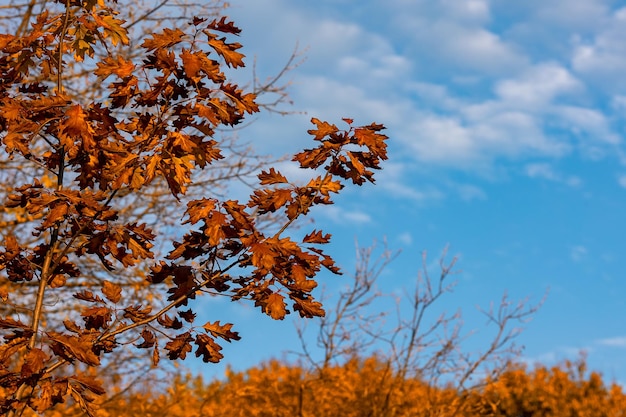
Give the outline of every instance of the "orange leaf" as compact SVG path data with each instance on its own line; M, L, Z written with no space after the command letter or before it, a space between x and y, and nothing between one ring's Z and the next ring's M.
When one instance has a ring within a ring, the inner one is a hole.
M212 323L208 322L202 327L210 334L215 337L219 337L229 342L232 340L241 340L238 332L231 331L233 324L229 323L223 325L218 321Z
M251 260L253 265L260 269L270 270L274 266L275 260L275 254L271 251L271 246L264 242L260 243L255 243L249 246L252 252L252 256Z
M94 72L94 74L104 79L113 74L117 75L118 77L123 78L130 76L133 72L135 68L135 64L130 61L126 61L122 56L118 56L116 61L112 57L107 57L102 61L96 62L97 68Z
M92 377L89 378L77 375L74 375L70 378L85 388L97 395L102 395L106 392L103 388L99 382Z
M226 22L226 17L224 16L219 20L213 20L207 27L211 29L225 33L239 34L242 30L235 26L233 22Z
M197 78L198 74L202 68L202 61L196 53L191 53L188 49L183 49L180 56L182 60L183 64L183 68L187 76L188 77L193 80Z
M186 34L178 28L174 30L167 28L166 27L162 33L157 33L152 35L152 39L146 39L141 46L147 49L147 51L150 51L161 48L168 48L177 44L181 42L184 35Z
M223 358L223 354L219 351L223 348L217 344L210 336L203 334L198 334L196 338L194 343L198 346L195 353L196 357L202 356L203 362L208 363L208 362L215 363L219 362Z
M218 54L224 58L224 60L228 66L235 68L244 66L243 59L245 55L236 51L243 46L239 43L233 43L229 44L225 42L227 38L218 38L215 34L205 31L208 37L208 43Z
M42 223L41 227L45 229L54 225L55 223L59 223L66 219L66 217L69 208L65 202L57 202L54 206L49 212L46 217L46 220Z
M183 224L189 223L194 224L201 220L207 219L211 213L215 208L216 200L212 199L203 198L199 200L193 200L189 202L188 201L186 213L189 217Z
M287 179L281 173L277 171L273 168L270 168L269 172L263 170L258 176L261 185L268 185L280 183L288 183Z
M105 280L102 288L102 292L109 301L116 303L120 300L121 296L122 288L118 285L111 282L107 280Z
M28 378L33 375L37 374L44 368L44 364L48 359L48 355L40 349L36 348L31 348L24 356L24 362L21 369L21 374L23 378Z
M271 317L276 320L283 320L287 312L286 308L286 304L283 296L277 293L273 293L267 297L265 305L265 313Z
M192 351L192 347L190 343L193 339L190 332L186 332L177 336L172 340L166 344L165 349L168 350L168 358L172 360L180 358L181 359L185 359L187 353Z
M306 299L291 297L294 301L294 310L298 311L301 317L307 318L320 317L325 317L325 312L322 307L322 304L318 302L311 299Z
M317 129L312 129L307 131L309 134L314 135L314 139L319 141L328 135L338 132L338 128L334 124L330 124L326 122L320 120L316 118L311 118L311 122L317 126Z
M315 230L303 238L303 243L314 243L325 244L329 242L330 240L331 235L329 234L324 235L323 236L322 231L317 231Z

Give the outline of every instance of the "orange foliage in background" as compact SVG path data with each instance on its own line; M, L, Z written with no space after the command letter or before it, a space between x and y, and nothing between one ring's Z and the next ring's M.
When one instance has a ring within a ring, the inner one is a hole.
M308 371L299 366L278 361L271 361L243 372L227 371L225 379L206 383L201 377L179 376L171 382L160 386L150 385L135 388L133 392L118 393L102 404L97 416L194 417L302 416L333 417L386 416L390 417L475 416L514 417L526 416L547 417L620 417L626 415L626 396L619 385L605 383L599 374L585 372L585 361L567 362L555 367L536 366L532 369L519 365L513 365L496 380L487 380L482 388L467 395L461 394L453 388L435 387L416 379L398 380L398 375L392 375L384 362L375 357L364 359L353 359L340 366L329 367L322 373ZM54 417L83 415L79 407L59 406L47 414Z

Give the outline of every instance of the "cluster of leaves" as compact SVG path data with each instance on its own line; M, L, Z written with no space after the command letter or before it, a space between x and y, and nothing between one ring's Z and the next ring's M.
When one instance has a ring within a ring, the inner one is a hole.
M599 374L584 371L585 361L568 362L552 367L538 366L531 370L521 365L512 365L497 381L487 379L480 390L468 395L446 387L436 387L418 379L410 378L400 384L395 381L398 375L389 374L386 364L373 357L363 360L353 359L340 366L332 366L323 376L306 370L299 366L273 361L243 372L227 372L225 380L206 383L199 377L181 376L163 386L163 390L155 390L154 386L120 394L102 404L98 414L104 417L141 415L149 417L240 416L390 416L394 417L411 416L469 417L478 416L509 417L528 416L560 417L573 416L615 417L626 416L626 395L618 384L605 384ZM81 412L77 406L64 408L60 406L50 411L50 416L79 416Z
M30 236L4 229L0 261L1 278L16 286L37 282L36 300L30 310L11 309L14 294L3 286L0 297L8 313L0 318L0 382L4 394L0 399L0 412L11 415L29 409L42 413L71 398L88 415L95 415L94 396L106 392L96 379L83 372L63 372L70 364L96 368L126 344L151 351L155 367L164 352L170 360L183 359L192 351L206 362L218 362L222 357L219 341L239 340L232 323L209 322L197 327L189 302L202 292L252 301L273 319L283 319L291 308L305 318L325 315L321 305L311 294L317 284L314 278L323 267L338 274L332 258L319 249L331 236L315 229L298 242L285 235L287 228L316 205L332 204L331 195L340 191L347 180L357 185L373 180L373 172L387 156L382 124L355 127L349 118L345 130L314 118L310 133L318 144L293 156L300 167L322 173L303 186L293 184L274 168L259 173L260 184L247 201L211 198L189 199L179 225L186 233L176 242L170 235L156 232L144 221L119 215L128 197L159 181L168 187L171 204L178 204L193 181L193 174L224 158L218 142L212 138L219 127L238 125L246 115L259 111L255 95L228 81L223 68L244 66L239 43L227 40L240 30L225 19L193 18L186 30L165 28L142 41L142 61L132 61L117 53L115 47L130 42L115 2L71 0L59 13L41 13L24 35L0 34L0 132L3 150L11 158L35 164L39 168L28 181L15 183L1 210L16 217L29 217ZM96 259L103 275L116 270L133 270L148 262L152 265L148 273L137 270L136 279L146 278L156 291L166 288L166 302L157 304L128 297L121 284L101 278L98 285L80 288L71 298L58 299L60 293L92 272L81 267L83 258ZM68 63L91 59L98 45L108 52L85 77L85 82L107 83L104 95L93 100L69 93L64 87L64 71ZM61 302L69 313L62 323L55 323L45 307ZM277 219L277 231L269 233L258 225L264 215ZM169 245L174 248L161 258L155 248Z

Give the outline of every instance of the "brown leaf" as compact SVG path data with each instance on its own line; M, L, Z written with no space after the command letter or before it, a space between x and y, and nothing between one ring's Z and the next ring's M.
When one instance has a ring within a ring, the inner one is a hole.
M45 363L50 357L43 351L37 348L31 348L24 356L24 361L21 368L21 373L22 377L27 379L34 375L38 374L44 369Z
M231 329L234 324L228 323L223 325L218 321L212 323L208 322L202 327L214 337L219 337L229 342L232 340L240 340L239 332L232 332Z
M70 379L78 383L83 387L87 389L93 393L97 395L102 395L106 393L106 392L99 381L95 380L92 376L86 377L78 375L73 375Z
M275 254L271 249L271 245L266 242L259 243L254 243L250 245L250 249L252 253L251 261L253 265L260 269L269 270L275 265Z
M204 334L197 334L194 344L198 345L195 353L196 357L202 356L203 362L207 363L209 362L214 363L218 363L223 357L221 352L222 347L217 344L212 338Z
M193 200L187 203L187 209L185 213L189 218L183 224L189 223L194 224L203 219L207 219L211 213L215 208L217 200L212 199L203 198L199 200Z
M165 345L165 349L168 350L168 357L170 360L181 359L185 359L187 353L192 351L191 340L192 342L193 338L190 333L191 332L187 332L177 336L172 340Z
M330 124L326 122L320 120L316 118L312 118L310 122L316 125L317 129L312 129L307 131L309 134L313 135L315 140L320 141L326 136L333 134L338 132L338 128L334 124Z
M167 315L168 314L164 314L158 317L157 316L157 321L164 327L176 330L182 328L183 324L177 317L172 318Z
M83 329L78 326L74 321L67 319L63 321L64 327L69 331L70 331L74 333L80 333Z
M107 307L101 306L96 307L91 307L83 309L81 313L85 322L85 329L103 329L107 327L112 318L112 311Z
M141 46L147 49L147 51L150 51L161 48L169 48L181 42L184 35L186 34L177 28L174 30L167 28L165 28L162 33L156 33L152 35L152 39L146 39Z
M121 295L122 289L119 285L112 283L106 279L103 283L102 292L107 299L113 303L117 303L121 299Z
M195 319L196 315L191 309L189 309L185 311L178 311L178 315L182 318L187 322L189 323L193 323L194 319Z
M207 27L211 29L225 33L239 34L242 30L235 26L233 22L226 22L226 18L224 15L219 21L216 19L211 22Z
M261 185L268 185L280 183L288 183L287 178L273 168L270 168L269 172L263 170L258 176Z
M317 231L315 230L303 238L303 243L305 243L324 244L329 243L331 235L327 234L323 235L321 231Z
M55 378L57 379L43 380L40 384L40 390L39 397L32 399L31 403L34 409L40 413L42 413L56 404L64 402L64 399L67 394L68 388L68 382L67 378Z
M74 294L73 297L80 300L97 303L104 303L104 300L98 296L93 294L91 291L87 290L83 290Z
M244 66L243 59L245 55L236 51L243 46L239 43L226 43L226 38L218 38L215 34L205 31L207 35L209 44L219 55L223 57L226 64L231 67L235 68Z
M41 228L44 229L48 228L54 225L54 224L63 222L66 218L69 208L67 204L62 201L60 201L54 204L48 213L44 222L42 223Z
M96 62L97 68L94 72L94 74L104 79L113 74L117 75L120 78L124 78L130 76L133 72L135 68L135 64L132 63L132 61L126 61L122 56L118 56L116 61L111 57L105 57L104 60Z
M152 358L152 364L154 367L158 366L158 364L160 360L160 354L158 348L159 347L155 344L153 351Z
M138 348L149 348L155 346L157 340L155 336L154 332L151 331L147 329L144 329L141 334L142 339L143 337L143 342L134 346Z
M70 336L55 332L48 332L48 337L55 342L51 347L55 353L65 359L67 359L71 362L74 358L90 366L95 366L100 365L100 357L94 353L93 346L94 336L89 334L78 336Z
M29 327L28 325L24 323L20 320L16 320L10 317L6 317L4 318L0 317L0 329L7 329L11 328L24 329L28 329Z
M183 64L183 69L188 78L195 80L199 80L198 74L202 68L203 64L202 59L198 56L199 52L193 53L186 49L183 49L180 56L182 60Z
M273 293L268 296L265 302L265 313L271 317L276 320L283 320L287 313L286 307L286 303L284 302L284 298L281 294Z
M294 302L294 310L298 311L301 317L307 318L320 317L325 317L325 312L322 307L322 304L318 302L308 298L303 298L291 297Z
M58 288L62 287L66 284L67 278L65 275L57 274L50 276L48 283L49 282L50 289L51 288Z

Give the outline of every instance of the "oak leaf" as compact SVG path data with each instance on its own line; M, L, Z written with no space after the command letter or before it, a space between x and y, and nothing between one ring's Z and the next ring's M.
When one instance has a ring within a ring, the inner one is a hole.
M155 334L151 331L147 329L143 329L145 330L142 330L141 337L143 338L143 342L140 343L136 345L135 346L139 348L149 348L155 346L157 340Z
M262 171L258 176L261 185L268 185L282 183L288 183L287 178L273 168L270 168L269 172L267 171Z
M102 395L106 392L102 386L101 383L96 380L91 376L87 377L78 375L72 375L71 379L79 384L93 393L98 395Z
M76 359L90 366L96 366L100 365L100 357L94 353L93 346L94 339L93 335L88 334L77 336L69 336L55 332L49 332L48 336L54 343L50 346L54 353L71 362Z
M135 68L135 64L131 61L125 60L122 56L118 56L116 60L111 57L106 57L101 61L96 62L97 68L93 73L102 79L105 79L111 75L114 74L121 78L125 78L129 76L134 72Z
M107 327L112 318L112 313L110 308L101 306L95 307L89 307L84 309L81 313L85 322L85 329L103 329Z
M219 362L223 358L223 354L219 351L223 348L217 344L210 336L203 334L198 334L194 343L198 346L195 353L196 357L202 356L203 362L208 363L208 362L215 363Z
M309 234L304 237L302 243L306 243L325 244L330 242L331 235L329 234L322 234L322 231L316 230L314 230Z
M272 293L266 298L264 309L266 314L276 320L283 320L287 313L286 307L286 303L284 301L284 297L280 294L276 293Z
M193 340L190 331L182 334L178 335L172 340L165 345L165 349L168 350L168 357L170 360L181 359L185 359L187 353L192 351L191 341Z
M239 34L242 30L235 26L233 22L227 22L225 16L222 16L219 21L216 19L211 22L207 27L211 29L225 33Z
M324 121L322 121L316 118L312 118L311 123L315 124L317 128L315 129L311 129L307 131L309 134L313 135L315 140L320 141L327 136L338 132L338 128L334 124L330 124Z
M202 326L205 330L213 336L221 338L229 342L232 340L239 340L241 339L238 333L231 331L233 324L229 323L223 325L219 323L221 321L217 321L213 323L208 322Z
M245 55L236 51L243 46L239 43L226 43L226 38L218 38L215 34L205 31L207 35L209 44L218 54L224 58L224 62L230 67L236 68L244 66L243 59Z
M49 358L47 354L40 349L36 348L31 348L24 356L24 361L21 368L21 374L23 378L29 378L34 375L38 374L44 369L45 363Z
M309 298L301 298L293 296L291 297L294 302L294 310L299 312L300 316L306 318L321 317L325 317L325 312L322 307L322 304Z
M31 403L35 410L42 413L50 408L54 405L63 402L68 390L68 382L67 378L55 378L57 379L43 380L40 384L40 389L39 396L31 400Z
M119 285L113 283L107 280L103 282L102 292L109 301L116 303L121 299L121 295L122 289Z
M173 30L166 27L161 33L156 33L152 35L152 39L147 39L143 42L141 46L150 51L157 49L164 48L169 48L181 42L183 37L186 36L184 32L177 28Z

